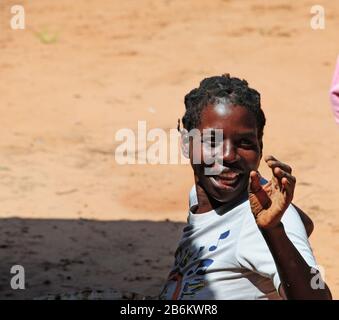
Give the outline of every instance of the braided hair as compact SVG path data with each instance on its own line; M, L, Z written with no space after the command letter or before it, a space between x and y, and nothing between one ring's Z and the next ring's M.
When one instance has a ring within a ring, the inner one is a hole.
M257 91L249 87L247 81L232 77L228 74L223 74L225 75L206 78L200 82L200 86L190 91L185 97L185 105L186 111L182 119L183 127L189 131L199 125L201 120L201 112L207 105L216 103L222 99L233 105L238 105L246 108L254 114L257 123L258 137L262 148L262 143L263 131L266 121L264 113L261 108L260 95Z

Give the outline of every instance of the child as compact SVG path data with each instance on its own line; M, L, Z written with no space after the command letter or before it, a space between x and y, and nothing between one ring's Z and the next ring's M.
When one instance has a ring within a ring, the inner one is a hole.
M333 79L331 88L330 93L331 102L335 118L336 123L339 124L339 57L338 55L337 63Z
M260 105L260 94L248 86L246 81L224 75L205 79L200 83L200 87L191 91L185 98L186 112L182 120L186 131L182 134L184 152L190 159L194 175L198 204L189 211L188 221L175 254L175 262L160 297L162 299L281 299L331 299L331 294L326 285L320 280L320 289L314 285L314 277L321 280L314 257L310 248L304 226L295 208L291 205L295 184L295 178L290 167L271 156L265 158L266 163L272 170L272 180L261 186L258 170L263 148L262 141L265 117ZM222 141L216 139L217 130L222 131ZM217 155L216 161L211 161L211 155ZM196 137L202 139L200 144L196 143Z

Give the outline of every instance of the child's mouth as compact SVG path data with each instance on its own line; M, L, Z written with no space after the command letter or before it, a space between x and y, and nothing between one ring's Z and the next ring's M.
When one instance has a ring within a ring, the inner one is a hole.
M209 177L210 180L214 186L221 189L232 190L236 187L240 179L241 173L229 172L226 174L222 174L217 176Z

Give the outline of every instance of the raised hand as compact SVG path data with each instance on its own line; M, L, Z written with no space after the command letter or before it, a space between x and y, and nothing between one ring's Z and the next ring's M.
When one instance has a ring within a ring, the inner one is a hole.
M296 177L292 176L292 171L291 167L281 162L272 156L266 156L265 160L267 164L272 170L273 175L271 180L265 185L260 185L260 177L257 171L251 171L249 181L249 199L252 212L256 220L257 225L262 229L270 229L278 226L283 215L293 198L296 181Z

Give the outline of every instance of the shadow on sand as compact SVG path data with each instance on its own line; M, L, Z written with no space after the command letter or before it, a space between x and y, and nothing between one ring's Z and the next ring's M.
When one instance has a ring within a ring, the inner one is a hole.
M184 224L168 221L161 222L141 221L114 221L29 219L10 218L1 220L0 227L0 299L34 299L48 294L71 293L87 289L107 291L111 289L124 290L150 296L155 296L159 294L174 260L174 252ZM25 268L25 290L13 290L10 285L11 277L15 276L10 273L11 266L19 264Z

